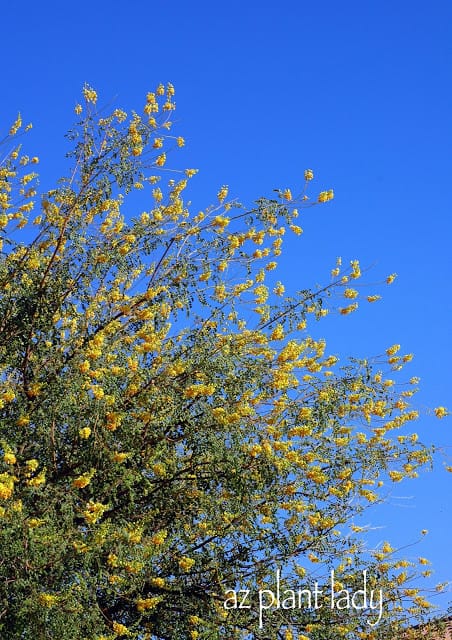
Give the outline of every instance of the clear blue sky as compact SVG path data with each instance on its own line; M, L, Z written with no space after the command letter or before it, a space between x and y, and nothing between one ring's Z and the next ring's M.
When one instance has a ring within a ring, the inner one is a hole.
M187 146L175 161L182 167L195 166L201 170L193 183L192 196L201 208L210 202L221 184L230 184L230 193L249 203L279 187L297 189L307 166L317 175L311 193L334 187L335 201L303 215L304 238L290 244L281 276L293 290L327 281L336 257L359 258L363 267L374 267L364 278L372 284L397 271L397 283L383 290L384 299L347 318L337 318L318 327L333 353L367 356L379 354L395 342L416 356L405 374L421 376L422 391L416 399L424 413L416 427L423 441L443 447L452 465L451 419L437 421L427 409L441 404L452 408L450 364L452 355L451 338L451 202L452 4L447 0L426 3L419 0L320 0L183 2L158 0L45 2L6 2L2 8L2 82L0 86L2 129L7 131L18 110L34 124L29 152L41 156L42 185L48 186L62 173L61 159L67 148L63 134L70 127L82 84L87 81L98 90L101 105L115 99L118 106L140 109L145 93L161 82L171 81L176 87L178 131L187 138ZM438 457L438 470L413 482L395 485L388 508L371 513L372 523L384 527L375 534L398 544L413 542L424 527L431 533L406 554L431 558L437 581L452 579L451 535L452 513L451 500L452 476L441 469L443 458ZM436 600L444 607L452 598L452 591Z

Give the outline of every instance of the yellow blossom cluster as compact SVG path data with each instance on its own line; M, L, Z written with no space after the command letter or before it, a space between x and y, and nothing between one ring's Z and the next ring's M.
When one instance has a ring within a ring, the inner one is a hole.
M192 558L186 556L182 556L179 560L178 562L180 569L184 572L189 572L194 565L196 561Z
M333 189L328 191L323 191L319 194L318 199L318 203L323 203L332 200L334 197L334 193Z
M108 508L108 506L98 502L94 502L90 500L87 504L85 509L83 513L84 518L87 524L94 524L101 518L103 514Z
M93 88L86 84L83 90L83 94L86 101L88 103L96 104L97 100L97 93Z

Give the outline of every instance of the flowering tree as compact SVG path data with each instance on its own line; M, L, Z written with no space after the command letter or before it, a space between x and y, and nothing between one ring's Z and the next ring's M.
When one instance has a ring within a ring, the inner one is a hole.
M190 169L159 186L168 148L184 145L183 138L170 135L174 88L170 84L148 94L143 117L116 109L107 117L97 116L95 90L84 87L84 105L75 107L80 121L71 133L73 170L35 206L37 157L25 157L14 143L22 128L19 117L7 137L8 152L0 167L0 224L2 231L0 293L0 630L7 639L103 640L123 637L157 639L298 638L379 637L429 606L407 583L418 569L395 555L389 543L368 551L356 517L371 503L380 500L383 483L414 477L431 456L406 427L418 414L408 406L413 386L397 394L385 372L399 370L408 359L393 345L377 365L354 361L341 369L322 341L310 337L307 323L321 319L338 296L345 297L339 313L345 315L357 309L359 262L343 270L338 261L328 285L286 296L283 284L273 279L286 230L300 235L297 208L312 205L305 192L314 174L307 169L303 193L295 199L287 189L272 199L262 198L249 210L228 199L227 187L221 187L216 204L193 216L182 195L195 171ZM351 594L362 588L363 575L369 589L382 589L381 609L352 606ZM131 214L128 193L150 189L154 203L138 216ZM316 201L331 200L333 191L322 191Z

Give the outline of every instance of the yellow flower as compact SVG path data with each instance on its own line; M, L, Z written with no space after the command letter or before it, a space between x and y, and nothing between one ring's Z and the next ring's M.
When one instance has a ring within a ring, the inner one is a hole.
M228 217L222 216L219 215L214 218L211 225L219 229L220 232L223 232L230 222L230 220Z
M395 344L386 350L386 354L389 356L392 356L400 350L400 344Z
M209 396L214 393L216 388L213 384L194 384L187 387L184 392L184 396L187 398L196 398L200 396Z
M38 460L34 459L29 459L31 460L27 460L25 464L26 464L27 469L29 472L33 472L36 471L39 465L39 464Z
M16 457L13 453L8 452L6 453L5 453L3 457L6 464L10 464L12 465L16 463L17 462Z
M298 419L301 420L306 420L311 418L312 416L312 408L310 407L305 407L301 408L298 414Z
M36 518L32 518L28 520L28 526L31 528L35 528L39 526L45 522L44 520Z
M163 588L165 585L165 581L163 578L157 577L156 578L152 578L150 581L150 584L159 588Z
M151 466L153 472L156 476L163 477L166 473L166 466L162 463L157 463Z
M13 485L9 483L7 484L3 482L0 482L0 499L5 500L9 499L11 496L13 492Z
M166 155L167 154L163 153L157 157L155 161L155 164L160 167L164 166L164 165L166 161Z
M179 566L183 572L189 572L195 563L195 560L186 556L184 556L178 562Z
M92 385L91 388L91 390L95 399L99 399L103 398L105 394L103 388L98 385Z
M349 307L341 308L339 310L341 315L346 315L351 313L357 309L358 307L358 303L355 303L348 306Z
M159 597L151 597L153 598L149 598L143 599L141 598L137 600L136 605L137 610L140 612L148 611L154 609L160 601L162 599Z
M41 605L47 608L52 608L57 602L58 597L56 595L45 593L41 593L38 598Z
M334 194L333 190L328 190L330 191L323 191L319 194L318 199L318 203L323 203L333 199L334 198Z
M79 435L81 439L88 439L91 433L91 431L90 427L84 427L79 430Z
M89 103L95 104L97 100L97 92L88 85L86 83L83 89L83 93L85 100Z
M27 414L20 416L16 421L16 425L20 427L27 426L30 424L30 418Z
M95 473L95 469L91 469L90 471L83 474L76 478L72 481L72 486L76 488L84 488L89 485Z
M373 492L369 490L361 489L360 492L361 495L367 499L371 503L376 501L377 499L377 495Z
M121 452L116 452L113 457L114 461L120 463L124 462L129 456L131 454L127 453Z
M352 268L352 272L349 276L353 279L358 279L361 275L360 267L359 262L358 260L352 260L350 263Z
M228 194L228 186L225 185L221 187L221 188L217 195L218 200L222 203L224 201Z
M262 451L262 449L261 445L257 444L255 444L250 448L249 453L253 458L257 457Z
M161 530L153 535L151 538L151 543L157 546L158 546L162 545L165 541L168 535L166 530Z
M300 235L303 233L303 229L299 226L294 224L290 224L289 227L293 233L297 234L295 235Z
M132 561L132 562L125 564L124 567L127 573L132 574L134 575L139 573L143 568L144 564L138 561Z
M8 134L12 136L16 134L19 129L22 125L22 121L20 113L19 113Z
M265 285L261 284L262 285L258 285L254 290L254 293L256 297L255 299L256 303L261 304L265 303L268 297L268 289Z
M108 557L107 558L107 562L109 566L114 567L118 566L118 557L117 555L113 553L109 553Z
M434 409L436 417L440 418L440 419L448 415L448 412L446 408L442 406L440 406Z
M397 274L395 273L391 274L386 278L386 283L389 285L393 283L397 276Z
M101 503L97 503L92 501L89 501L85 510L83 513L85 520L89 524L93 524L97 522L97 521L103 514L108 508L108 506Z
M114 412L108 412L106 415L107 422L106 424L106 428L110 431L114 431L117 429L121 422L121 416L118 414Z
M389 542L385 542L382 547L382 549L383 553L388 554L393 552L394 550L391 546Z
M44 468L38 475L31 479L27 480L27 485L34 487L38 487L44 484L45 484L46 478L46 472Z
M3 393L2 400L6 402L10 402L15 399L15 393L10 389Z
M80 115L82 112L82 106L79 104L77 104L74 109L76 115Z
M312 170L310 169L306 169L304 172L304 177L306 181L309 181L313 179L314 178L314 174Z
M133 529L132 529L127 532L127 535L128 541L134 544L139 544L141 541L143 533L143 528L137 527Z
M271 340L280 340L284 338L284 332L283 328L281 324L278 324L273 330L271 336Z
M90 369L90 364L88 360L84 360L79 366L79 371L83 373L87 373Z
M129 634L129 630L126 626L122 624L117 622L113 622L113 630L115 634L120 636L123 635L127 635Z

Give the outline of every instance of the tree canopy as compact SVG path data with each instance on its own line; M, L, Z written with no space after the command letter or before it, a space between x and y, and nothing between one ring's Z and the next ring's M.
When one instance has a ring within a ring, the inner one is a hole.
M23 131L20 116L3 142L8 150L0 166L0 223L2 238L0 270L0 631L8 639L110 640L121 638L160 640L377 638L396 633L408 618L428 612L428 604L411 582L424 568L402 559L388 543L369 550L358 515L386 495L388 484L416 476L432 457L409 427L418 414L409 404L418 380L395 386L393 378L411 357L393 344L378 360L340 362L309 329L331 311L345 316L357 309L360 262L344 265L338 260L326 285L287 294L277 275L285 233L303 233L298 221L304 209L333 199L330 189L310 197L312 171L306 169L300 195L284 189L248 208L229 198L226 185L219 189L216 203L194 214L183 193L196 170L167 172L167 154L185 142L171 131L175 89L170 84L148 94L142 115L114 109L110 115L96 111L97 93L87 85L76 113L79 120L69 135L71 170L50 190L38 197L36 158L24 155L17 140ZM364 587L374 592L374 608L351 595Z

